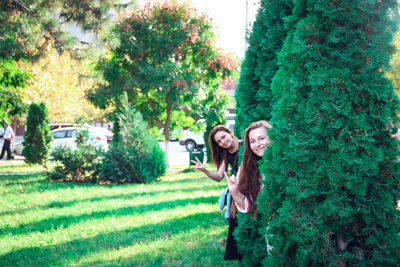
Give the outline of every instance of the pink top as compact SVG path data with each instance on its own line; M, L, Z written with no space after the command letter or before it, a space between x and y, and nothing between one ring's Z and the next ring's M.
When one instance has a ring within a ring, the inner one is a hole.
M400 141L400 127L397 131L397 133L392 135L392 137L393 137ZM400 161L400 157L397 157L397 160Z
M393 134L392 137L393 137L400 141L400 128L399 128L396 134Z
M245 207L243 208L240 207L236 202L235 200L235 204L239 212L244 213L248 213L250 210L250 205L248 197L247 197L243 195L242 194L243 198L243 199ZM262 183L261 182L260 191L263 188L264 184Z

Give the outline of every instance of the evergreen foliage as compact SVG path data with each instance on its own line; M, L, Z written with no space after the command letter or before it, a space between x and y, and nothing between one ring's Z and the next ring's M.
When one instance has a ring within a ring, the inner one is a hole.
M225 115L227 104L228 106L229 97L217 87L213 88L215 89L209 91L206 98L202 101L200 107L202 110L203 115L202 116L206 123L206 128L204 132L203 137L205 143L206 153L206 157L208 163L212 161L211 149L208 142L209 136L213 128L218 125L225 125L227 121Z
M241 262L243 266L261 266L262 262L265 257L267 253L267 247L265 235L265 228L262 224L262 220L260 216L255 219L248 213L238 213L236 216L238 225L235 229L234 233L234 237L237 242L238 246L238 250L243 256L242 262Z
M281 50L282 44L286 36L286 31L283 25L283 19L291 13L292 1L284 0L261 0L260 4L252 30L248 39L249 46L246 51L244 60L241 66L241 71L239 83L235 92L236 106L235 131L236 136L240 137L244 129L246 129L250 123L261 120L270 120L273 103L274 102L271 90L271 82L278 68L277 59L277 53Z
M274 76L278 69L278 63L277 56L282 47L283 42L286 36L286 30L284 27L284 19L291 13L292 5L292 1L283 0L261 0L260 4L252 30L249 37L249 45L241 69L241 74L238 87L235 93L236 104L235 135L241 138L244 130L248 127L250 123L261 120L270 120L274 102L276 101L272 95L271 86ZM238 241L238 248L243 256L243 264L246 266L259 266L266 255L264 229L261 225L260 216L255 219L248 215L244 216L239 216L237 229L235 231L235 237ZM242 155L243 146L242 145L240 153Z
M117 115L119 132L114 134L118 137L111 145L105 156L103 165L101 169L101 180L116 183L147 183L152 181L164 174L166 170L165 153L161 148L156 137L149 134L147 129L147 125L143 119L142 115L133 107L129 104L125 93L122 109L121 107Z
M94 33L99 33L103 31L106 24L110 21L111 15L109 11L112 7L117 8L114 0L92 1L84 1L76 0L66 1L62 0L42 1L38 0L22 1L4 0L0 2L0 25L8 25L0 30L0 59L10 57L16 61L22 58L33 59L41 57L48 44L53 43L60 53L67 49L75 52L83 50L85 46L67 32L65 26L69 24L79 25L84 31Z
M27 118L26 126L26 130L24 133L23 149L22 153L25 158L25 162L32 164L36 163L43 164L47 162L50 150L51 141L53 140L53 136L50 132L50 122L46 105L43 103L38 104L32 103L29 107Z
M81 183L93 183L98 182L100 175L100 170L102 165L103 149L95 146L88 141L89 137L89 130L80 124L77 129L77 134L75 142L76 142L77 147L75 151L68 147L57 147L51 154L53 158L58 164L53 171L48 173L49 180L55 181Z
M272 91L281 96L275 104L271 121L274 127L268 132L272 142L265 154L261 172L265 173L264 187L258 198L258 209L265 217L264 225L269 243L272 249L263 262L266 266L397 266L400 261L399 212L396 207L400 191L399 185L398 142L391 136L398 119L395 115L399 102L391 83L384 75L393 48L390 44L395 28L394 18L397 7L396 0L364 1L296 0L292 15L285 20L288 31L279 59L282 65L276 76L281 80L273 85Z

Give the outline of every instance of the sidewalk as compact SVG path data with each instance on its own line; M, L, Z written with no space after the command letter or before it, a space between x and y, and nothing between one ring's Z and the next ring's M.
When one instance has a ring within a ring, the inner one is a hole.
M14 158L15 159L11 159L11 161L18 161L26 159L21 155L17 155L13 154ZM7 159L7 153L6 153L3 158L4 159L0 160L0 162L2 161L6 161Z

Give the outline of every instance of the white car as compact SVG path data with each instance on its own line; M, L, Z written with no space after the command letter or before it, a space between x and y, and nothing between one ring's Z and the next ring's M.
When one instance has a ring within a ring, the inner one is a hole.
M195 133L189 130L184 130L182 134L182 138L179 140L179 144L183 146L185 146L186 150L189 151L196 148L202 148L204 145L205 144L203 136L204 135L204 131L198 132L200 133Z
M198 132L200 133L195 133L189 130L184 130L182 136L182 137L179 141L179 145L185 146L186 150L189 151L196 148L203 148L205 143L203 136L204 136L204 131ZM231 119L227 121L226 126L233 132L235 121Z
M53 136L53 140L50 146L52 152L56 148L61 146L68 147L72 149L76 149L76 145L77 127L63 127L65 128L60 128L53 130L50 132ZM88 143L94 145L94 146L103 148L104 150L108 149L107 139L102 130L99 130L98 127L86 127L82 129L88 129ZM23 141L14 144L14 153L21 155L23 148Z

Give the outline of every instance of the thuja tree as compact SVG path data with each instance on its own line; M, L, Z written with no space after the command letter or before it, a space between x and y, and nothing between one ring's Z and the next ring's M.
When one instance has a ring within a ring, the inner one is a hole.
M203 135L204 142L205 140L206 156L207 162L211 162L212 160L211 150L209 142L208 143L209 136L213 128L218 125L225 125L227 120L226 119L225 113L230 99L228 95L217 87L213 88L215 89L209 91L205 99L200 102L201 104L200 108L202 111L202 118L205 119L206 124L206 128Z
M249 46L245 54L245 58L241 66L241 72L238 87L235 92L236 106L235 131L237 136L241 136L244 129L252 122L260 120L270 120L273 101L271 89L271 82L278 68L277 59L277 54L281 49L283 41L286 36L286 31L283 24L283 20L291 11L292 1L284 0L262 0L259 7L253 27L248 39Z
M38 104L32 103L29 107L26 124L26 130L24 134L24 139L23 143L24 147L22 153L25 158L26 162L31 164L35 163L44 164L47 162L50 150L50 144L53 139L53 137L50 131L50 121L46 105L43 103Z
M283 42L286 36L286 30L284 26L284 19L291 13L292 5L292 1L272 0L262 0L251 32L249 38L249 45L242 65L240 78L238 87L235 94L236 104L235 132L237 136L242 136L243 131L252 122L260 120L271 120L271 115L272 107L275 101L271 89L274 78L273 78L278 69L278 61L277 56L282 47ZM247 214L238 214L238 226L235 231L234 235L238 243L238 249L243 255L243 259L242 263L247 266L259 266L266 254L266 246L264 228L261 223L263 218L260 213L256 219Z
M127 92L129 100L143 115L150 127L164 128L167 159L168 166L168 150L169 134L173 127L188 126L195 121L181 120L194 112L191 102L202 95L209 87L218 83L221 78L229 76L232 70L236 68L235 62L216 48L211 23L204 15L198 15L196 11L188 5L167 1L145 6L142 10L122 16L113 31L118 44L112 48L109 58L99 63L99 69L104 71L105 84L88 94L93 103L102 108L112 104L123 92Z
M384 75L392 48L390 44L394 30L394 13L397 7L395 0L369 1L349 1L305 0L295 2L292 16L286 20L289 31L281 53L282 69L287 74L281 76L283 87L272 89L281 91L282 96L274 108L272 121L273 127L269 132L272 142L265 155L262 171L265 175L264 187L258 198L258 209L265 217L266 238L272 249L264 261L265 266L394 266L400 262L399 215L396 205L399 195L399 168L396 162L398 143L391 135L398 121L395 113L399 102L391 83Z
M118 111L115 115L118 125L117 140L113 141L110 148L105 155L101 169L101 180L116 183L148 183L158 178L165 173L166 169L165 154L161 148L155 136L148 133L147 124L143 119L142 115L128 102L126 94L123 94Z

